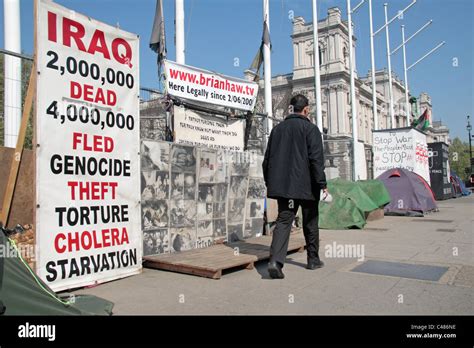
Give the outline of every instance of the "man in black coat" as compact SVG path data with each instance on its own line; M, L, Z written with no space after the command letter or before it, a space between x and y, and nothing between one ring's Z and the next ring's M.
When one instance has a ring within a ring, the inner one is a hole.
M290 103L294 113L286 117L284 121L274 127L270 135L263 163L263 169L264 177L267 188L267 197L278 200L278 216L273 234L268 269L271 278L285 278L282 270L286 257L292 224L299 207L302 206L303 228L307 250L307 269L321 268L325 264L320 260L319 255L318 205L320 198L320 189L327 195L322 138L318 127L311 123L308 117L309 113L308 99L302 95L297 95L291 98Z

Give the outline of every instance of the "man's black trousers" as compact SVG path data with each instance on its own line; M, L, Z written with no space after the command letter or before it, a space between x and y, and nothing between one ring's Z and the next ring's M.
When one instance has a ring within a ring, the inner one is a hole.
M270 262L276 261L283 267L286 258L292 224L299 207L301 206L302 210L303 224L303 230L306 242L308 259L319 260L319 239L318 216L318 200L297 200L278 198L278 216L272 238L272 242L270 250Z

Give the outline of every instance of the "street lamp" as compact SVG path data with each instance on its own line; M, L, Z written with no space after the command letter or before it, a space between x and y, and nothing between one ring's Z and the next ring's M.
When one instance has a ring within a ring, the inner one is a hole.
M469 146L470 162L472 158L472 152L471 137L471 133L472 127L470 123L470 117L471 116L467 115L467 126L466 128L468 132L469 138Z

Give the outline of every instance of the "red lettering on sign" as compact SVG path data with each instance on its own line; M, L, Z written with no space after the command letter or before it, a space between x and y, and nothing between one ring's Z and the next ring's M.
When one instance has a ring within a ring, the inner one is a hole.
M55 42L57 41L57 32L56 25L51 25L51 23L56 23L56 14L51 12L48 12L48 40Z
M74 41L75 46L81 51L94 55L98 53L102 54L104 58L110 60L111 56L110 51L112 51L113 59L119 63L132 67L131 61L133 53L130 45L124 38L115 38L108 43L105 33L99 29L95 29L89 42L85 42L86 27L79 22L63 16L62 21L62 44L68 47L72 47L72 42ZM57 42L57 14L52 12L48 12L48 41Z
M63 23L62 27L63 31L63 45L71 47L71 38L75 41L77 48L82 51L86 51L85 44L81 41L85 34L84 26L77 22L68 18L64 17L63 19Z
M70 194L71 200L103 200L107 198L112 200L116 198L116 189L119 183L115 182L91 182L73 181L69 181L67 184L70 189Z
M76 252L82 250L99 249L101 248L117 246L125 244L129 244L129 239L126 227L122 227L121 229L117 228L87 231L87 230L81 232L75 231L76 232L58 233L55 237L54 242L54 246L57 253L72 252Z
M86 84L82 85L78 82L70 81L70 97L74 99L81 99L90 102L111 106L115 106L117 102L117 97L115 92L111 90L105 90L105 94L103 88L97 87L96 91L94 90L94 86Z
M66 246L64 244L61 248L59 245L60 240L65 240L66 238L66 237L63 233L59 233L55 238L54 244L55 248L58 253L62 253L66 250Z
M110 55L108 50L107 47L104 32L100 31L101 30L96 30L93 35L88 51L88 53L93 54L95 54L95 52L99 52L103 54L104 58L109 59L110 59Z

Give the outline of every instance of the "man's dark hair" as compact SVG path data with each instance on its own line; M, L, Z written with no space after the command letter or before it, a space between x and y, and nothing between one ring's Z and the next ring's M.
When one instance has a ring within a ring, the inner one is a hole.
M301 94L296 94L298 95L293 96L290 101L290 105L293 106L293 111L297 113L298 113L302 112L305 107L308 106L309 102L308 103L308 98Z

